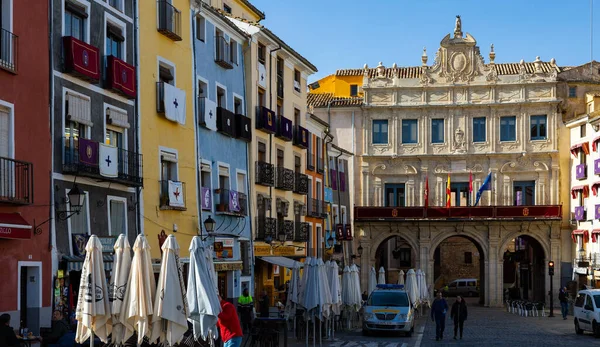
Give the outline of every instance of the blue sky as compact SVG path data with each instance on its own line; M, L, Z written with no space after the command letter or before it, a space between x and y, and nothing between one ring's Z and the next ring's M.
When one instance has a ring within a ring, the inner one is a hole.
M559 66L580 65L590 61L590 0L498 0L494 1L472 0L374 0L368 1L346 0L250 0L267 15L262 23L315 65L320 72L308 78L310 82L333 73L339 68L360 68L366 63L373 68L381 60L385 66L391 66L394 62L401 66L416 66L421 64L422 47L426 46L429 58L428 64L432 64L440 42L446 34L454 32L455 15L461 15L463 31L471 34L477 41L486 62L490 48L493 42L497 62L534 61L537 55L545 61L555 58ZM594 0L594 59L600 62L600 0Z

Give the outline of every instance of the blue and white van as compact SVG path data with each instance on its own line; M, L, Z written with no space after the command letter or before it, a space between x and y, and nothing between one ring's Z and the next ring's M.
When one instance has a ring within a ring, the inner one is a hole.
M364 307L363 316L363 324L362 331L365 336L372 332L385 331L403 333L407 336L411 336L414 331L414 310L403 285L387 284L379 284L369 297Z

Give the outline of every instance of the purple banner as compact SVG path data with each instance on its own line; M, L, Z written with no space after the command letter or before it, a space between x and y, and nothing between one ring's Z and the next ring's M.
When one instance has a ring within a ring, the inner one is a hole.
M201 206L202 210L208 210L208 211L212 210L212 197L210 188L202 187L201 188Z
M98 166L98 156L99 148L98 143L87 139L82 138L78 138L79 144L79 162L84 164Z
M278 127L277 136L288 140L292 140L293 136L293 132L292 121L283 116L279 115L281 116L278 116Z
M339 173L340 177L340 181L339 183L340 187L340 191L345 192L346 181L345 178L345 173L343 172L341 172Z
M333 190L337 190L337 171L333 169L330 170L331 174L331 186Z
M229 211L232 212L239 212L240 210L239 199L239 195L237 191L230 190L229 193Z
M516 206L521 206L522 204L522 193L521 191L517 191L516 194Z
M600 205L595 205L595 219L600 219Z

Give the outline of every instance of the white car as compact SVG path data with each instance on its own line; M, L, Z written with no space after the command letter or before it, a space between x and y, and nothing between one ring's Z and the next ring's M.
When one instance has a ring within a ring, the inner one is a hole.
M584 331L591 331L596 337L600 337L600 289L579 290L574 306L574 320L575 330L577 334L583 334Z
M414 310L403 285L384 284L380 284L370 295L364 307L362 333L366 336L371 332L386 331L403 333L407 336L411 336L414 331Z

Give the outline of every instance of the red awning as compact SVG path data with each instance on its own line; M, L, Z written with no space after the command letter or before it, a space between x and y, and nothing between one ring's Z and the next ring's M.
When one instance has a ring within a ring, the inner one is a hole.
M0 213L0 238L15 239L31 239L32 231L32 226L24 220L22 216L18 213Z
M600 142L600 136L597 136L597 137L593 139L592 144L592 149L593 151L597 151L597 144L599 140Z
M573 230L571 236L574 243L577 243L577 239L576 236L578 235L582 235L583 239L583 243L588 243L589 241L589 230L579 229L577 230Z
M577 193L578 191L582 191L583 197L586 198L589 196L589 186L587 185L583 185L581 186L576 186L572 187L571 192L571 194L573 199L577 198Z
M592 190L593 195L595 196L599 195L597 194L598 192L598 187L600 187L600 181L598 182L593 183L591 188Z
M597 242L598 238L598 236L596 235L600 234L600 229L593 229L591 233L591 241L593 242Z
M578 150L582 148L582 144L577 144L572 146L571 145L570 150L571 154L576 157L578 156Z
M570 151L573 156L577 157L580 149L587 155L589 155L589 142L585 142L583 143L577 144L570 147ZM597 142L593 142L592 146L594 151L596 150L595 147L595 143Z

